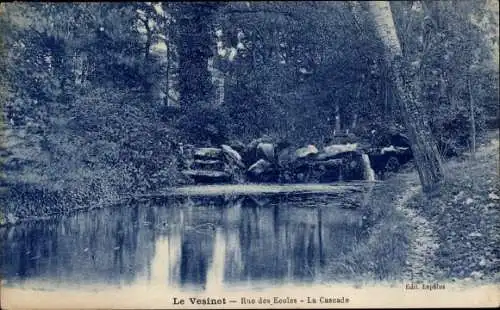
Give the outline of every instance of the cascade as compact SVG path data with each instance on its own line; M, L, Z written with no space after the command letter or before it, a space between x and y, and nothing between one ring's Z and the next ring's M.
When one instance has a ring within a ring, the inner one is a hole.
M364 169L364 172L365 180L370 181L375 181L375 175L374 171L371 166L369 156L363 152L362 157Z

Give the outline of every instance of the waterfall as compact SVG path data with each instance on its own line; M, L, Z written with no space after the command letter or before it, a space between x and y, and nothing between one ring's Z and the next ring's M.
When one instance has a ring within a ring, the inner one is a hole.
M374 171L371 166L369 156L363 152L362 157L364 169L364 172L365 180L371 181L375 181L375 175Z

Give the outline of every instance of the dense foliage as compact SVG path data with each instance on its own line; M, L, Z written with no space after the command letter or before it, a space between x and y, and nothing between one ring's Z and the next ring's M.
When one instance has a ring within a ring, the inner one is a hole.
M287 140L297 146L326 143L332 136L348 132L360 140L373 140L372 133L381 136L384 131L405 131L382 57L381 46L369 21L354 15L349 2L276 2L174 3L79 3L72 4L20 3L2 4L1 18L2 69L0 90L6 124L3 130L4 166L9 191L4 203L9 210L19 215L42 214L56 205L63 211L75 205L107 203L129 194L149 191L176 184L182 179L177 173L179 143L210 145L236 140L248 142L265 134ZM426 110L421 111L430 122L441 152L450 155L470 148L472 115L478 135L498 119L498 16L491 1L412 1L394 3L393 12L407 61L415 68L415 83L420 83ZM51 197L41 201L31 201L31 197Z

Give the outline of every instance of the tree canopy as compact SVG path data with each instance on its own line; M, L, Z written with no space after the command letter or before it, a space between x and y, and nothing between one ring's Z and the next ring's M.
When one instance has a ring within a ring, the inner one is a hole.
M374 132L405 132L406 128L390 77L390 69L384 61L383 46L367 14L357 14L355 2L273 2L65 3L1 3L2 70L0 88L4 112L6 144L6 168L11 182L50 184L52 191L69 191L75 200L91 200L97 197L113 197L128 191L144 191L175 183L179 143L194 143L206 146L223 141L249 141L263 135L286 139L296 146L325 144L332 136L349 133L361 140L370 140ZM472 114L479 134L498 119L498 11L494 1L425 1L391 2L392 13L404 56L422 103L421 113L430 126L442 155L458 154L469 147L471 131L470 99L475 102Z

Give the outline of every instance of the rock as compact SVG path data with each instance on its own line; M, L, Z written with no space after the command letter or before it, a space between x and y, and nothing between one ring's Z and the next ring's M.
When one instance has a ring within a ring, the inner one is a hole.
M240 154L244 153L246 149L246 145L243 142L239 141L234 141L228 144L229 146Z
M224 154L237 165L242 168L246 167L245 166L242 161L242 158L240 154L235 150L229 146L222 144L221 147Z
M408 137L400 133L397 133L390 136L390 142L392 145L402 147L409 148L411 145L410 141Z
M278 153L279 153L283 150L288 148L292 146L290 142L287 140L280 140L277 144L276 142L275 152Z
M478 264L479 266L483 267L487 265L488 263L484 257L483 256Z
M183 174L193 179L197 183L222 183L231 181L232 177L229 173L221 171L201 170L183 170Z
M225 171L230 173L232 175L233 181L240 184L244 182L245 180L244 174L244 170L246 167L242 160L241 155L235 150L228 145L221 145L224 156L226 160Z
M265 159L270 162L274 161L275 156L274 145L271 143L259 143L257 146L257 159Z
M355 152L350 152L342 154L344 161L344 165L342 168L342 177L344 181L353 180L365 180L365 168L363 160L362 154Z
M272 143L272 139L271 138L267 136L263 136L262 138L256 139L251 142L245 147L244 151L240 153L242 155L243 161L247 166L249 166L254 163L259 159L263 158L266 159L265 156L259 155L261 151L258 151L257 148L260 143Z
M342 167L344 163L343 159L329 159L331 160L319 161L314 162L314 170L320 173L318 180L321 183L326 183L339 181L341 174Z
M492 199L493 200L499 200L500 198L499 196L494 193L490 193L488 196L488 198Z
M470 277L472 277L473 279L477 279L476 280L481 278L482 276L483 278L483 273L478 271L473 271L472 273L471 271Z
M395 147L392 145L388 146L390 147L383 147L380 151L381 154L390 153L390 152L398 154L403 154L409 151L409 148L407 147Z
M296 152L297 159L298 158L303 158L308 157L314 155L318 153L318 149L313 145L309 145L306 147L297 149Z
M353 143L355 144L345 144L331 145L324 148L317 158L319 160L324 160L335 157L339 154L349 152L353 152L357 150L357 143Z
M196 159L220 159L222 154L222 149L216 148L199 148L195 150L194 157Z
M483 235L481 233L477 232L473 232L468 235L470 237L482 237Z
M290 147L284 149L279 152L277 157L279 165L283 167L289 165L289 164L297 159L296 154L294 149Z
M259 160L249 167L248 171L251 175L256 176L258 176L269 170L269 169L272 165L271 163L263 159L259 159Z
M191 169L198 170L220 170L220 171L224 170L224 162L220 160L205 160L197 159L196 161L195 159L191 165Z
M260 158L257 162L250 166L250 167L247 171L247 176L250 181L255 182L276 182L279 180L280 176L279 170L270 162Z
M272 143L274 142L272 138L268 136L265 135L260 138L252 140L248 145L247 148L249 149L253 149L257 148L258 144L263 143Z
M320 167L322 166L325 168L339 167L340 166L343 164L343 160L341 159L328 159L330 160L317 161L314 163L315 165Z

